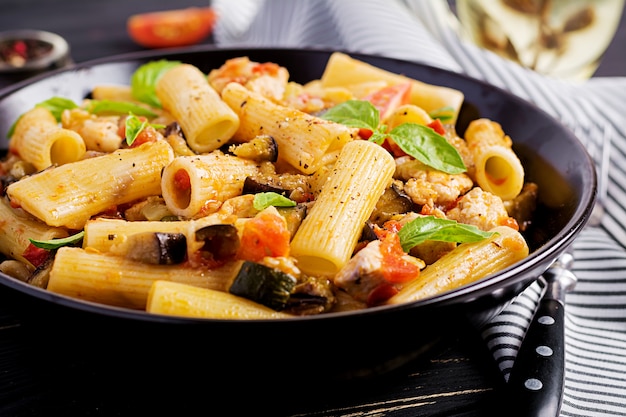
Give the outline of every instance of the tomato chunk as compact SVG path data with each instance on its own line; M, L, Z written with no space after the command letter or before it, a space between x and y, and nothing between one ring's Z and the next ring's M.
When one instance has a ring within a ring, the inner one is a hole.
M381 121L390 116L393 111L400 106L410 102L411 82L388 86L374 92L365 97L364 99L370 102L378 109Z
M188 8L136 14L129 17L127 21L127 31L133 41L146 48L163 48L185 46L200 42L212 33L216 18L216 14L212 7L190 7Z
M290 247L290 238L291 236L284 218L278 214L265 210L246 222L243 228L241 239L241 243L238 255L240 259L257 262L261 261L265 256L274 257L281 257L289 255Z

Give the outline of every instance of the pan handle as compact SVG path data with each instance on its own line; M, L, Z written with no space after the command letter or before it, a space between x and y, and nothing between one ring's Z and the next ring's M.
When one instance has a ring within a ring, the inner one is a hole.
M514 416L527 417L554 417L559 416L562 400L565 369L564 302L565 292L575 285L577 277L562 263L571 264L570 254L566 253L539 278L545 281L546 289L540 301L535 314L520 348L508 380L509 398L513 403L511 410Z

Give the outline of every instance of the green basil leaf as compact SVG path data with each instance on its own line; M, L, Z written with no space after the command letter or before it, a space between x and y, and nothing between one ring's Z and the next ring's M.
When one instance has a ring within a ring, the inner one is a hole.
M323 119L343 124L350 127L365 128L374 131L378 128L379 121L379 111L370 102L361 100L348 100L329 109L321 116Z
M158 115L152 111L134 103L128 102L105 100L91 100L86 110L93 114L127 114L132 113L136 115L153 118Z
M61 116L64 110L69 109L77 108L78 106L76 103L69 99L61 97L55 96L36 104L35 107L40 107L48 109L52 113L58 123L61 121ZM10 127L7 133L7 138L11 138L14 133L16 125L23 115L23 114L16 119Z
M47 240L41 240L29 239L32 244L37 247L43 249L50 250L54 250L59 248L63 246L67 246L72 245L78 243L82 239L84 235L84 230L66 238Z
M255 209L260 211L270 206L281 207L292 207L296 205L295 201L292 200L280 194L273 192L265 192L261 193L258 193L254 195L253 205Z
M450 122L454 119L455 115L455 109L450 106L446 106L434 110L429 113L429 116L433 119L439 119L443 123Z
M480 241L493 235L496 232L485 232L472 225L460 223L453 220L437 218L433 216L421 216L404 225L398 233L403 250L407 252L413 247L428 240L463 243Z
M61 121L61 116L64 110L69 109L77 108L78 106L75 102L69 99L61 97L56 96L39 103L34 106L37 107L42 107L48 109L52 113L58 123Z
M163 74L172 68L180 64L180 61L172 61L164 60L152 61L140 66L133 74L131 78L131 92L133 97L137 100L150 105L156 108L161 108L162 105L156 94L155 89L156 84Z
M139 134L146 126L148 124L147 121L141 121L139 118L132 114L130 114L125 121L125 129L126 141L129 147L133 144Z
M412 156L423 163L438 170L451 174L458 174L466 171L466 167L458 151L442 136L435 132L432 128L414 123L403 123L392 130L389 135L398 146L406 153Z

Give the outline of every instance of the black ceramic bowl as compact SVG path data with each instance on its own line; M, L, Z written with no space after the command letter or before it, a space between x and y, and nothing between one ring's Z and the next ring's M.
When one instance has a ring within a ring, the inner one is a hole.
M594 166L583 146L569 130L535 106L500 89L462 75L410 62L349 53L354 57L385 69L429 83L451 87L463 91L466 98L457 127L461 135L470 119L485 117L498 121L512 138L529 180L539 184L539 207L532 226L525 234L532 250L528 258L491 277L430 299L399 306L384 306L356 312L305 317L292 320L234 321L165 317L79 301L32 287L1 274L0 284L12 289L21 300L24 314L44 340L54 340L70 358L85 357L90 366L116 370L122 360L127 367L145 366L144 370L161 372L204 369L212 375L235 375L244 379L271 377L294 385L306 380L347 379L379 375L397 367L428 349L443 337L473 330L500 311L508 302L541 274L559 254L563 252L585 225L593 206L596 186ZM304 82L320 77L331 51L293 49L214 49L203 46L165 52L151 51L98 60L37 77L0 92L0 135L3 139L14 120L31 106L54 95L67 97L78 101L87 95L94 85L108 82L127 84L133 71L142 63L161 58L190 62L206 72L221 65L228 58L247 55L251 60L275 62L288 68L294 81ZM8 143L4 138L1 146L6 149Z

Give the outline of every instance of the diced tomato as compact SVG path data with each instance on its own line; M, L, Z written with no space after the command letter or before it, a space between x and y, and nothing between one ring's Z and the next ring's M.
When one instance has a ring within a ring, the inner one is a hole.
M365 128L359 128L358 135L361 138L366 140L370 138L373 134L373 131L369 129Z
M420 270L419 266L406 260L404 257L405 253L402 249L398 234L394 232L387 232L381 242L381 246L380 250L383 257L382 262L382 267L384 279L388 282L394 284L407 282L419 276Z
M509 227L517 231L519 231L519 224L515 218L511 217L507 217L506 219L501 222L501 225Z
M380 120L384 120L386 118L397 108L402 105L410 103L411 82L393 85L385 87L370 94L363 99L369 101L378 109L380 116Z
M34 266L37 267L43 264L50 255L50 253L48 250L37 247L31 243L30 243L25 250L22 255L26 259Z
M129 17L127 21L127 31L133 41L146 48L163 48L185 46L195 44L203 40L212 33L216 19L216 13L212 7L190 7L188 8L136 14Z
M130 147L133 148L137 147L145 143L150 142L155 142L158 138L158 133L154 127L147 125L139 133L133 142Z
M366 304L370 307L382 304L384 302L399 292L398 288L394 285L389 283L383 283L370 292L367 298Z
M280 66L278 64L271 62L266 62L264 63L256 63L252 68L252 73L258 75L267 75L276 76L280 70Z
M440 119L435 119L431 122L427 126L431 128L437 133L441 135L445 135L445 129Z
M185 170L181 169L174 174L174 182L176 189L183 191L190 190L191 188L191 182L189 174Z
M262 211L256 216L245 223L243 228L238 258L256 262L261 261L265 256L274 257L279 257L288 256L290 251L290 238L291 236L286 223L282 216L266 211Z

